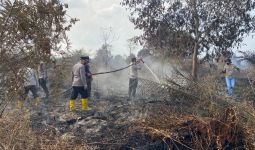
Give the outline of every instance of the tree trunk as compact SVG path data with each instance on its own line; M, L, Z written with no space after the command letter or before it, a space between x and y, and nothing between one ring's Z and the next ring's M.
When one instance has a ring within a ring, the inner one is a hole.
M193 56L192 71L192 77L195 82L197 79L198 62L198 57L197 59L198 54L199 44L199 18L197 10L197 0L192 0L193 13L193 17L195 21L195 43L193 51Z
M196 41L193 52L192 67L192 77L195 82L197 79L198 64L198 57L197 59L198 51L198 44Z

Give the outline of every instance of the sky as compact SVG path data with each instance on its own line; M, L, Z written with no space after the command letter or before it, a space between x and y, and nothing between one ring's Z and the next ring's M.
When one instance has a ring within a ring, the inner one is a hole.
M62 2L66 3L70 6L67 10L67 14L72 17L78 18L79 20L71 29L68 34L70 40L72 45L71 45L73 50L80 49L85 49L86 51L90 51L91 55L95 54L95 51L101 47L103 43L102 36L102 32L107 29L112 28L113 35L115 35L111 43L112 45L112 54L116 55L119 54L124 55L128 55L129 53L128 47L127 40L137 35L139 35L143 32L134 29L134 25L129 21L129 13L125 8L120 5L120 0L61 0ZM134 52L138 50L137 48Z
M63 2L68 4L69 6L67 13L69 16L74 17L80 19L71 29L71 30L68 34L71 41L73 50L79 49L83 49L90 52L91 55L94 55L96 51L100 48L103 43L102 37L102 33L103 29L108 29L111 27L115 37L112 43L112 54L117 55L117 54L124 55L128 55L129 53L127 44L127 40L137 35L142 34L142 31L136 30L135 31L134 26L129 20L129 12L125 8L120 5L120 0L60 0ZM245 37L244 41L239 49L235 48L235 51L242 50L253 50L255 45L254 39L250 36L246 38ZM139 47L133 52L136 53L140 47Z

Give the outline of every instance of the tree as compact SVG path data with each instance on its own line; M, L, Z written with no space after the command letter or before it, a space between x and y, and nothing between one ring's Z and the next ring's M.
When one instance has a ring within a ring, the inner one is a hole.
M108 27L110 28L101 28L101 32L102 36L101 34L102 41L103 43L101 47L97 52L95 60L96 60L98 64L102 67L105 67L107 69L109 65L109 62L112 58L111 51L112 46L112 42L118 39L118 38L114 32L113 31L112 27Z
M149 49L142 49L138 52L137 56L140 57L145 58L143 57L147 57L151 55L152 55Z
M159 34L164 37L169 36L167 37L173 36L168 41L170 44L174 42L183 47L186 52L191 51L193 56L192 73L193 79L197 80L198 59L198 55L202 52L215 51L219 52L231 50L230 48L239 44L242 40L244 36L254 30L254 15L250 12L254 10L255 4L254 0L231 1L229 0L185 0L187 1L179 0L145 0L141 1L127 0L123 0L122 5L127 7L131 12L131 21L136 27L144 31L142 38L146 40L155 37L160 37ZM164 45L165 43L160 38L156 43ZM165 33L160 30L167 31ZM186 48L190 46L187 50Z
M245 51L247 52L238 51L243 55L238 57L237 58L241 59L238 61L242 62L240 61L247 61L252 64L254 65L255 63L255 52L253 51Z
M108 45L113 44L111 43L118 39L118 37L114 32L112 28L113 27L110 27L106 28L101 28L101 38L104 45L110 44Z
M118 69L126 66L127 64L125 58L122 57L124 56L119 55L115 55L117 56L114 56L112 60L110 65L111 65L113 69Z
M108 69L110 60L114 57L112 55L110 49L111 46L107 44L105 45L104 43L101 48L98 50L97 51L96 55L94 59L96 64L97 64L98 67L102 67L106 69Z
M127 45L129 50L129 54L130 56L137 47L136 43L135 43L134 39L130 38L132 39L128 39L127 41Z
M1 87L5 87L6 93L10 95L10 100L15 95L14 91L21 87L23 82L22 75L18 76L18 72L26 67L31 67L36 68L40 60L49 61L53 51L57 53L60 49L64 49L61 46L66 44L66 51L69 47L69 42L66 33L78 19L67 17L66 12L68 5L62 3L58 0L53 0L49 1L43 0L31 0L27 1L15 0L5 0L0 2L0 65L0 81Z

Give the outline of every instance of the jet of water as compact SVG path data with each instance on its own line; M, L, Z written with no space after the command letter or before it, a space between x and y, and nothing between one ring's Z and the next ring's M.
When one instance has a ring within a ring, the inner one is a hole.
M160 81L158 77L146 63L144 62L145 67L149 70L154 77L159 84L160 82Z

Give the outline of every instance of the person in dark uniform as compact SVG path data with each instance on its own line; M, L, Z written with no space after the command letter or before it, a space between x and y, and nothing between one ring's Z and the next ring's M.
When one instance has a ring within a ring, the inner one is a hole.
M42 88L45 94L45 98L49 98L49 91L47 87L47 77L48 79L47 74L46 64L42 61L41 61L38 68L38 78L39 78L38 80L39 84Z
M90 60L89 56L85 56L85 69L86 75L85 73L86 77L87 87L88 96L90 99L91 95L91 86L93 78L92 77L92 73L91 73L89 64Z

